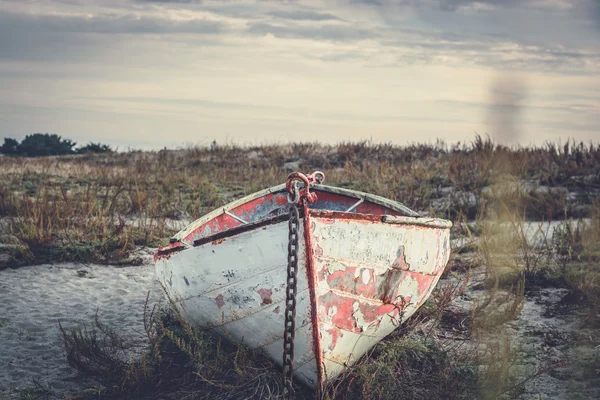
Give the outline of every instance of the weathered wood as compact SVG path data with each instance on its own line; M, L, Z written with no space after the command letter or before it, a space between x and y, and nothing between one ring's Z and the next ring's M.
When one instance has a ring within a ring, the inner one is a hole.
M431 294L448 260L450 221L415 217L416 213L393 201L362 193L314 184L314 191L319 197L309 212L309 219L299 226L300 243L295 348L294 376L309 387L317 387L334 378L416 311ZM288 234L288 224L280 209L286 207L287 195L282 185L248 196L204 216L176 235L176 241L156 254L156 274L168 295L192 324L239 340L251 347L260 349L281 365L283 342ZM365 199L357 205L357 198Z

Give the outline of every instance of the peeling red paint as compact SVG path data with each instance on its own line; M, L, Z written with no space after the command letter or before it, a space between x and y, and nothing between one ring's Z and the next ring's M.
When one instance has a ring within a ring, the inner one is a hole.
M398 316L402 308L396 304L390 304L374 305L364 302L359 303L359 308L362 313L364 320L369 324L376 321L378 326L383 316L388 315L393 318Z
M391 266L393 268L399 269L400 270L407 271L410 269L410 265L406 262L405 250L405 246L404 245L400 245L397 252L397 257L393 262Z
M410 219L391 218L395 225L385 224L385 215L404 215L384 206L364 201L351 212L331 211L333 209L344 210L358 203L356 196L321 191L315 184L318 198L309 210L305 198L299 214L303 221L304 237L301 245L304 255L306 277L299 277L303 292L300 297L302 314L296 326L302 326L302 341L295 341L304 356L315 357L310 372L309 385L321 385L334 375L323 373L331 361L351 364L369 347L389 333L404 318L414 313L440 275L438 264L444 264L448 239L441 243L441 234L425 236L419 226L413 226ZM286 192L271 192L263 191L260 197L242 204L236 202L226 207L229 213L249 223L244 223L217 209L211 219L204 218L188 228L181 249L191 248L196 253L182 252L189 258L182 258L183 267L196 273L199 260L194 254L215 254L216 260L207 269L219 279L218 283L229 284L229 279L224 273L222 278L220 257L239 268L237 260L230 261L227 251L237 251L236 242L227 240L235 236L245 240L241 233L256 235L258 247L275 241L261 230L286 228L282 222L287 220L286 206L289 197ZM281 340L281 315L285 306L278 297L286 287L282 281L286 269L278 269L268 280L256 279L246 285L247 277L239 277L243 284L218 290L224 294L209 294L219 309L228 306L223 310L213 310L213 314L222 314L222 325L250 317L261 323L260 335L250 335L258 347L267 346L262 337ZM258 265L277 265L271 262L257 262L253 255L242 254L240 265L263 271ZM248 337L245 323L231 324L237 339ZM287 234L276 240L277 248L269 249L269 256L284 251ZM203 308L189 301L190 314L205 316ZM166 267L171 263L158 263L163 279L170 279ZM201 284L210 292L216 287L211 280ZM190 246L184 242L190 238L198 239ZM221 253L216 247L210 248L210 243L224 247ZM408 254L408 261L415 260L413 265L408 264L405 249ZM327 372L338 373L336 367ZM267 310L271 310L276 316L269 315ZM437 253L431 250L437 245ZM225 292L229 298L224 301ZM414 298L414 303L406 307ZM418 273L410 268L424 272Z
M376 274L374 268L360 267L345 265L339 260L335 265L331 263L325 264L318 272L318 276L321 281L326 281L329 288L347 292L351 294L371 299L377 299L385 303L393 303L397 297L399 288L403 280L409 275L415 277L415 279L425 285L427 280L422 274L409 272L410 267L406 261L404 250L404 246L400 246L398 250L398 255L388 270L382 274ZM344 267L330 272L332 266L337 268Z
M336 327L332 327L334 328L327 329L326 332L327 332L332 336L332 340L329 346L329 350L334 350L337 344L338 338L342 337L343 335L342 330Z
M321 269L317 271L317 278L320 282L325 280L327 277L329 273L329 264L327 263L323 263Z
M383 274L377 275L372 268L349 266L329 272L332 264L325 264L319 271L319 279L326 281L329 288L345 292L352 296L346 296L332 292L320 297L319 303L325 307L324 318L336 327L354 332L362 332L366 327L360 325L356 318L355 313L360 309L362 321L367 324L374 324L376 329L379 325L384 314L396 319L402 310L411 300L411 296L399 292L405 279L414 279L417 284L417 295L421 296L428 291L435 280L436 275L428 275L411 271L404 252L404 246L400 246L397 257L387 271ZM358 300L355 296L381 301L380 305ZM340 261L336 268L345 267Z
M329 292L319 298L319 303L325 308L323 317L327 323L328 322L339 328L354 332L359 332L356 322L352 317L353 309L353 305L356 300L351 298L340 296L332 292Z
M224 239L226 240L235 235L245 232L256 231L259 229L265 230L270 226L287 220L288 216L287 214L282 214L280 215L263 219L259 221L253 222L236 227L229 230L217 233L203 238L199 238L193 241L193 246L201 246L205 244L213 242L215 240Z
M315 206L310 212L316 215L333 218L329 220L325 220L321 222L331 224L338 218L355 219L370 219L374 221L379 221L383 215L401 215L403 214L383 206L366 201L362 203L349 213L329 211L322 208L329 203L347 208L356 203L357 198L315 189L314 193L318 195ZM287 192L281 193L270 193L228 210L228 212L248 222L256 221L257 209L262 208L261 215L266 214L288 204ZM244 224L227 214L223 213L218 215L195 229L185 237L184 241L189 242L221 232Z
M402 270L393 268L388 270L385 274L381 275L381 279L377 289L377 296L383 303L390 304L395 300L398 295L398 291L402 281L406 278L406 272Z
M354 221L360 221L368 223L381 223L381 216L368 214L362 214L348 213L336 211L322 210L314 210L314 209L310 211L311 215L319 218L319 222L325 224L332 224L341 222Z
M170 243L166 246L161 247L160 246L159 251L165 251L171 249L177 248L181 246L181 243L178 241L174 241L176 242Z
M221 308L225 305L225 304L222 293L221 295L220 293L215 299L217 307L220 309Z
M158 252L160 251L155 251L153 256L155 264L159 259L169 259L170 257L169 255L165 254L166 255L162 255Z
M358 199L353 197L345 196L335 193L320 191L314 188L314 192L318 194L318 202L341 204L346 209L357 203ZM387 215L404 215L386 207L366 201L357 206L352 212L356 212L358 214Z
M249 222L254 221L253 215L256 214L258 207L267 203L272 203L274 208L287 204L287 196L284 194L269 194L267 195L256 199L229 210L228 212ZM217 216L197 228L186 237L186 241L195 240L203 236L203 232L208 228L210 235L214 234L242 225L242 223L229 215L224 213Z
M374 323L373 328L377 328L385 315L393 318L397 318L402 310L410 300L410 296L403 297L400 301L392 304L374 304L351 297L347 297L331 292L329 292L319 298L319 303L323 305L325 309L322 318L326 322L331 324L335 327L340 329L358 333L362 332Z
M400 245L397 253L397 257L393 262L390 269L380 277L382 278L378 283L378 298L385 303L390 303L394 302L398 295L398 291L401 283L405 278L410 268L409 264L406 261L404 245Z
M322 276L324 276L330 288L333 288L368 298L375 298L377 290L377 286L374 282L374 273L372 268L358 268L350 265L343 270L337 270L330 274L327 266L321 270ZM369 281L365 284L363 280L363 274L365 271L368 275Z
M262 300L262 305L267 305L272 304L272 300L271 298L272 294L272 290L271 289L267 289L263 288L256 291L261 296Z
M323 255L323 251L322 247L321 247L316 243L314 243L313 250L314 256L318 257Z
M332 225L336 222L332 219L323 219L321 220L320 221L320 222L326 225ZM314 214L314 211L313 212Z
M275 199L276 203L283 206L288 204L288 199L286 195L277 195Z
M172 253L182 250L183 250L183 247L179 241L177 241L162 247L159 247L154 253L154 262L155 262L160 259L169 259Z

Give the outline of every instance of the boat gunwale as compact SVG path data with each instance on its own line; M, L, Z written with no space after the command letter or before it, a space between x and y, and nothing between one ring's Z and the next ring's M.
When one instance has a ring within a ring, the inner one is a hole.
M452 222L448 220L434 218L418 217L392 216L368 214L364 214L349 212L309 209L310 217L317 218L329 218L339 220L351 220L364 221L377 223L397 224L411 226L416 226L443 229L450 229L452 226ZM257 221L253 223L237 226L193 241L193 246L195 247L210 243L217 242L221 239L225 239L236 235L281 222L287 221L289 217L287 213ZM299 207L299 217L304 219L304 211Z
M220 215L225 211L229 211L239 206L261 197L271 194L286 192L286 184L280 184L248 195L217 208L192 222L187 226L170 238L172 242L182 240L200 226ZM375 204L383 206L395 211L405 214L410 217L421 217L419 214L400 202L388 199L381 196L355 190L325 185L315 184L310 185L311 190L318 192L322 191L365 200Z
M254 230L281 222L287 221L289 217L287 213L281 214L274 217L266 218L259 221L237 226L223 231L217 232L211 235L197 239L192 242L194 247L200 246L208 243L217 242L221 239L225 239L243 233ZM298 209L300 217L303 217L303 213L301 209Z
M420 217L400 216L384 215L364 214L325 210L318 210L312 209L310 211L311 217L324 218L330 218L340 220L362 220L390 224L395 224L411 226L417 226L442 229L450 229L453 225L451 221L444 219L419 216Z
M448 220L428 217L414 217L366 214L336 211L309 209L310 217L317 218L326 218L335 219L341 221L364 221L376 223L393 224L438 229L450 229L452 226L452 222ZM279 215L248 224L238 226L204 237L197 239L192 242L192 246L184 242L175 242L170 246L157 250L158 255L165 255L186 249L192 247L197 247L209 243L218 244L221 239L226 239L247 232L288 220L288 214L284 213ZM299 213L300 219L304 217L302 208L300 208Z

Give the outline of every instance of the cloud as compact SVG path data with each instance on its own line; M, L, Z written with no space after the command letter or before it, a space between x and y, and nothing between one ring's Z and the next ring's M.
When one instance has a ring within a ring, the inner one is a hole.
M353 4L362 4L372 6L380 6L388 4L388 2L384 0L351 0L350 2ZM403 3L406 1L404 0L400 0L399 3Z
M255 6L244 5L250 15L231 17L218 16L219 11L230 10L229 3L212 2L210 6L188 11L161 7L113 9L101 9L85 14L76 12L56 14L0 13L0 36L11 40L0 40L0 58L37 60L76 59L95 55L98 49L106 48L109 41L117 42L131 36L154 36L151 41L167 43L175 41L192 46L211 42L247 43L269 35L282 40L290 39L305 42L302 50L297 49L296 55L325 62L345 62L373 67L385 67L420 64L477 65L489 67L528 70L552 70L597 72L600 68L600 56L597 52L542 42L530 44L527 38L511 37L507 34L490 34L483 32L469 32L458 27L430 28L407 27L402 21L370 20L358 22L344 16L344 21L335 15L342 9L324 10L309 9L293 4L273 4L276 9L268 8L262 2ZM474 3L468 0L443 0L448 6ZM355 44L355 47L325 48L326 43ZM319 49L307 50L313 42L321 42ZM413 0L406 0L400 4L411 5Z
M274 11L267 13L270 15L279 18L300 21L322 21L339 20L341 19L332 14L306 10L280 10L278 11Z
M379 40L386 53L391 54L396 53L405 60L412 57L422 63L438 63L464 65L465 63L501 69L511 69L515 70L564 72L593 73L600 71L600 53L592 49L586 49L568 48L560 44L550 43L531 44L527 39L514 39L506 35L498 35L474 34L406 28L393 28Z
M218 33L224 31L224 24L218 21L202 19L194 19L186 21L182 21L146 16L140 16L133 14L120 15L108 14L100 14L89 17L84 15L45 15L35 16L26 14L0 13L0 25L5 32L19 32L27 31L77 33L137 34L158 34L181 33L204 34ZM4 36L9 37L14 35Z
M167 4L171 3L176 4L201 4L204 2L201 0L134 0L141 3L160 3Z
M275 141L285 131L303 138L309 133L319 140L325 131L346 139L377 132L399 142L416 134L443 135L459 140L474 131L500 131L529 139L531 131L562 133L575 128L574 121L590 127L599 120L596 77L600 71L600 42L591 21L600 21L598 2L552 0L493 1L439 0L280 1L104 0L23 0L0 3L0 126L26 132L39 129L100 135L120 130L137 131L144 137L176 131L193 139L201 126L206 135L261 135L270 131ZM528 91L519 94L519 82L497 76L489 82L494 70L525 73ZM438 103L438 99L459 100L454 103ZM542 97L540 92L557 98Z
M594 24L594 25L599 32L600 30L600 0L591 0L590 7L590 17Z
M430 9L436 7L441 10L451 12L469 10L492 11L501 8L533 8L551 10L563 10L571 8L574 6L571 0L352 0L351 3L365 5L375 7L391 8L396 7L410 7L426 9Z
M263 106L255 104L248 104L232 102L219 102L206 99L192 98L145 97L125 96L119 97L84 97L79 100L103 101L121 103L137 103L160 104L172 105L177 107L183 105L201 108L218 109L244 109L260 111L272 110L277 107Z
M264 36L270 34L278 38L298 38L315 40L338 41L354 41L375 38L380 35L375 31L357 27L350 25L340 25L328 24L317 26L302 26L298 25L294 26L289 25L285 26L259 22L257 23L251 23L248 25L247 32L252 34Z
M87 61L100 58L112 48L118 48L120 43L128 36L155 35L167 35L177 38L182 35L200 36L214 41L215 35L222 33L228 28L220 21L197 19L179 21L151 16L138 16L131 14L118 15L106 13L92 16L80 15L37 15L0 12L0 60L25 60L41 62L47 61L52 62Z

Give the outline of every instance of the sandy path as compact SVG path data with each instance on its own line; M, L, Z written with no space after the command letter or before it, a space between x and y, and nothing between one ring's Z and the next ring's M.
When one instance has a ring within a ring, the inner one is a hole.
M72 264L43 265L0 270L0 367L0 399L9 398L16 396L15 390L33 386L34 380L45 386L49 385L56 395L78 387L72 378L77 374L66 363L58 326L58 320L65 326L91 323L97 310L103 322L120 333L143 332L143 307L147 293L151 290L151 302L163 296L160 287L154 278L154 266L150 263L141 266L120 268L107 266Z

